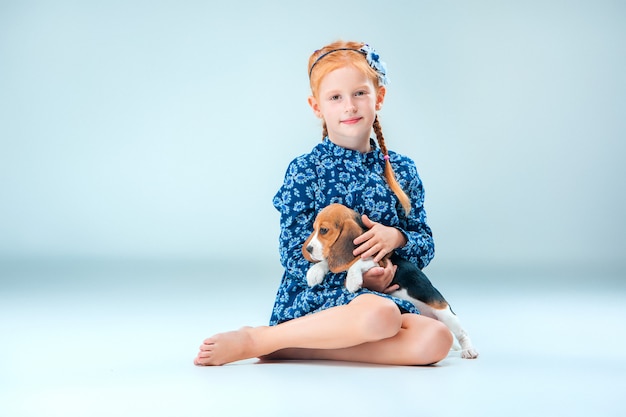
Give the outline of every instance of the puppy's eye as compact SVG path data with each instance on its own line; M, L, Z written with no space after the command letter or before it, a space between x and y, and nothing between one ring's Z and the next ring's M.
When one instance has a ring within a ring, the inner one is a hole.
M319 234L322 235L323 235L327 234L329 230L326 228L320 228L319 230Z

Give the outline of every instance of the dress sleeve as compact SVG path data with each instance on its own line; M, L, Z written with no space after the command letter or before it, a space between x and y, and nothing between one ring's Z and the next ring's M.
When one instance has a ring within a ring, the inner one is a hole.
M426 212L424 208L424 188L414 162L410 159L405 157L401 157L395 170L400 184L408 195L411 201L411 210L408 216L401 216L401 221L398 229L403 233L407 240L406 246L396 249L396 253L414 263L421 269L427 266L434 256L434 242L431 229L427 224Z
M306 280L306 272L310 266L309 262L304 258L301 251L302 245L311 232L315 214L315 198L318 191L317 177L311 155L305 155L293 160L288 167L283 184L276 194L273 200L274 207L280 212L280 228L279 245L280 261L285 270L292 278Z

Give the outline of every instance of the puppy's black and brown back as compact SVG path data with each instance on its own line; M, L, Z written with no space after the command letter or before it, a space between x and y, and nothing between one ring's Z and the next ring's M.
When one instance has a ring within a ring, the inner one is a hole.
M442 295L432 284L425 274L414 264L395 254L390 257L392 263L398 266L392 284L398 284L401 288L392 294L393 295L410 301L417 307L421 314L438 320L444 323L453 333L461 346L461 357L471 359L478 357L478 353L474 348L471 340L469 336L462 326L459 319L453 311L448 303Z
M394 276L392 284L398 284L400 288L406 290L407 294L412 298L420 301L435 309L440 310L444 309L450 305L447 302L440 292L436 289L428 278L416 265L394 253L390 258L391 262L398 267Z

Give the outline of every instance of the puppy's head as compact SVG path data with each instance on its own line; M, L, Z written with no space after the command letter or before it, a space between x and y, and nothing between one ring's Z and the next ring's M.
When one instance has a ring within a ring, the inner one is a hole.
M312 262L327 261L331 271L335 273L346 270L358 259L352 254L355 247L353 240L364 232L364 228L359 214L343 205L339 204L331 204L319 212L314 222L312 233L303 244L302 251L305 258Z

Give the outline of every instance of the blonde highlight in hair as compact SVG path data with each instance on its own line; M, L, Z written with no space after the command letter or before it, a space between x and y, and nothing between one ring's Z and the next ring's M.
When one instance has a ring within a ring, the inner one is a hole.
M329 73L342 67L351 66L362 72L372 81L377 93L381 87L378 74L367 62L365 57L358 51L365 43L337 41L326 46L316 51L310 56L308 64L308 72L310 76L310 86L313 97L317 98L322 79ZM378 117L376 116L372 125L377 141L382 153L386 156L385 161L384 175L388 185L399 201L408 216L411 209L410 199L401 187L396 178L394 170L388 157L388 152ZM322 138L328 136L326 123L323 122Z

